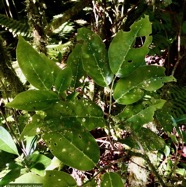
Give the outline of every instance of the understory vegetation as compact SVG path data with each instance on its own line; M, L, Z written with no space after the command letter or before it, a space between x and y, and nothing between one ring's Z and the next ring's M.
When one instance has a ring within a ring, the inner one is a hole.
M168 0L163 1L137 0L130 1L126 0L83 0L75 1L67 0L63 1L27 0L18 1L10 0L0 0L0 7L0 103L0 186L6 186L10 184L41 184L45 187L68 187L72 186L99 187L176 186L186 186L186 133L185 129L186 117L186 55L186 1Z

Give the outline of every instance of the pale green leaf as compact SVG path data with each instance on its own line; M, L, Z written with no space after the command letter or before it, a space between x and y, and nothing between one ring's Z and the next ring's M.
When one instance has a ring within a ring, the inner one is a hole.
M104 44L102 40L98 35L91 31L85 28L81 28L79 29L78 30L78 34L77 39L79 40L83 40L82 49L81 53L83 66L84 69L91 78L99 85L104 87L109 85L111 83L113 76L113 75L110 70L108 63L107 51Z
M50 91L31 90L30 90L23 92L17 95L12 102L9 103L5 106L21 110L33 111L38 110L44 110L48 108L57 101L59 100L57 95L54 92Z
M122 31L119 31L112 41L109 48L108 54L110 67L113 73L118 77L125 77L127 76L137 68L140 66L145 64L145 60L144 62L145 57L149 51L149 45L151 44L152 38L150 35L152 31L151 24L147 15L145 17L136 22L130 27L130 31L126 32ZM134 48L133 44L134 46L137 37L145 37L145 40L142 46L137 48Z
M108 172L104 174L101 182L101 187L123 187L124 185L122 181L121 176L119 174L112 172Z
M118 81L114 90L114 94L113 96L117 103L126 105L131 104L138 101L139 100L144 96L144 90L149 91L154 91L160 88L167 82L175 81L175 78L172 76L165 76L165 68L158 66L141 66L132 73L127 77L123 78Z
M18 155L19 155L17 148L14 142L14 141L9 133L4 127L0 126L0 150L4 150L3 151Z
M50 165L45 169L48 170L53 170L58 168L59 171L62 167L63 169L64 164L56 157L54 156L52 160L51 161Z
M30 173L25 173L27 174L22 175L13 182L9 183L12 184L16 183L15 184L17 183L22 184L28 183L26 184L33 184L34 182L35 186L37 184L43 184L43 177L40 176L35 174L36 173L34 173L28 172Z

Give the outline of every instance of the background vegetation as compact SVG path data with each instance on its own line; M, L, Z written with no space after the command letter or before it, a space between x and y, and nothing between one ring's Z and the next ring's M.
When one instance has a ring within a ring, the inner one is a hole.
M97 1L87 0L73 1L67 0L63 1L27 0L23 1L9 0L0 0L0 92L1 96L0 105L0 185L5 185L11 182L36 183L42 183L46 186L156 186L186 186L186 167L185 163L186 151L185 115L186 111L186 76L185 72L186 48L186 0L166 0L132 0L101 0Z

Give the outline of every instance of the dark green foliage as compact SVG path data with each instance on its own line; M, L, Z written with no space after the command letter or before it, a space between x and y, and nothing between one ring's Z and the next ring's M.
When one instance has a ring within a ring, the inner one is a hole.
M5 96L6 95L9 93L11 93L13 97L14 96L20 92L21 92L24 90L24 86L22 84L20 80L16 75L15 71L14 70L11 66L11 56L7 46L5 44L6 40L5 42L1 36L0 37L0 52L1 50L0 57L0 72L1 82L0 82L2 94Z
M156 114L157 119L163 127L166 130L170 132L171 132L174 125L176 125L173 123L181 123L181 124L185 122L186 104L185 106L186 100L186 87L180 87L175 84L170 84L164 88L162 92L163 94L162 98L165 98L167 101L164 106L161 110L157 111L157 116Z
M7 97L7 101L3 100L8 108L1 110L3 115L0 119L0 149L15 156L5 161L8 165L1 165L2 172L0 172L1 184L5 185L14 180L18 183L29 183L33 180L37 183L42 183L44 187L53 186L99 186L106 186L111 187L129 185L129 180L137 180L130 169L130 163L135 162L132 157L141 157L146 161L140 168L148 168L146 174L151 181L162 186L177 185L178 178L180 183L184 180L186 170L181 158L185 157L184 144L186 140L186 134L181 127L186 120L185 94L186 88L168 82L175 82L174 74L182 74L177 76L179 85L183 85L180 80L184 81L184 66L178 66L184 60L185 54L184 50L185 20L184 8L186 3L182 1L147 1L143 0L137 1L96 1L82 0L78 2L66 1L37 1L25 1L26 12L13 16L13 19L0 14L0 24L15 33L22 31L21 35L30 36L27 32L33 33L33 41L29 44L20 36L17 47L16 56L20 69L26 78L28 91L20 90L13 100ZM7 73L11 75L10 71L3 71L11 68L10 58L6 62L4 54L6 48L2 45L2 54L1 73L4 77L1 82L2 86L9 81ZM159 55L165 62L165 67L146 65L145 57L152 54ZM24 22L28 19L29 31L27 26L23 31ZM12 81L16 80L17 76L13 76ZM20 17L26 13L26 17ZM81 26L87 24L87 28ZM158 122L157 127L154 121ZM20 21L15 21L18 17ZM183 67L181 72L179 67ZM4 155L0 153L0 158ZM153 160L154 155L157 160ZM128 184L123 184L124 180Z
M149 21L147 15L131 26L131 31L125 32L119 32L112 41L108 51L100 37L90 30L83 28L79 29L77 37L81 44L76 45L70 56L66 67L61 69L44 55L39 53L20 36L17 48L17 56L19 65L26 78L36 89L26 91L19 94L9 103L5 106L21 110L34 111L42 111L42 115L34 115L30 129L27 125L21 135L30 135L29 129L32 130L32 134L38 135L35 123L38 124L42 137L53 156L57 157L63 164L83 171L90 170L98 166L98 162L100 158L100 152L99 147L95 139L89 132L98 128L103 128L107 129L114 122L121 130L124 129L131 133L131 140L144 147L144 150L159 150L163 149L165 145L163 140L155 133L148 129L143 127L144 124L153 121L153 117L156 110L162 108L165 102L164 100L154 98L151 93L161 88L167 82L175 81L174 76L165 76L163 67L149 66L144 66L144 58L148 51L151 39L149 35L151 30ZM91 77L94 84L109 89L110 100L109 107L109 115L104 115L104 109L99 106L96 102L84 97L78 98L74 90L78 86L82 76L87 76L86 73ZM114 186L117 182L119 186L123 186L120 175L113 173L106 173L103 177L101 185ZM117 104L128 105L123 107L123 111L116 116L112 116L112 98ZM56 181L56 176L63 177L66 173L57 172L55 176L53 171L49 172L41 179L45 181L44 185L48 187L48 181L51 176ZM138 48L134 48L133 44L137 37L143 35L146 37L147 43ZM75 184L69 175L66 179L60 178L59 183L65 186L69 183ZM129 68L130 72L124 71L127 66L129 59L133 59L131 63L135 68ZM120 56L118 67L113 66L115 62L113 56L117 56L117 52ZM129 41L129 44L120 49L114 45L122 45L124 40ZM34 142L36 138L32 138L29 145L34 148ZM137 58L139 55L142 63L138 64ZM152 169L153 167L150 161L146 159ZM154 142L149 145L148 139ZM150 95L150 99L146 99L146 95ZM28 153L26 154L31 155L31 147ZM135 147L135 144L131 144L131 148ZM160 176L156 173L156 177ZM118 81L115 80L118 76Z
M4 15L0 14L0 25L4 27L10 31L8 32L10 32L14 35L20 35L28 37L30 37L30 33L28 24L26 23L21 22L23 21L18 21L8 17Z

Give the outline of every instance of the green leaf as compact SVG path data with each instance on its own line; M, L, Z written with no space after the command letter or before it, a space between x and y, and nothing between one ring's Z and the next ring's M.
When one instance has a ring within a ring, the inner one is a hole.
M83 67L84 69L91 78L99 85L104 87L109 85L111 83L113 76L113 75L110 70L108 63L107 51L104 44L102 40L98 35L91 31L85 28L82 28L78 29L78 34L77 39L79 40L83 40L81 55L82 55L82 59Z
M44 155L40 154L37 152L36 152L34 153L28 157L26 159L27 162L29 162L29 169L33 172L41 176L44 176L45 172L45 169L50 165L51 161L52 160Z
M22 175L13 182L9 183L12 184L16 183L15 184L17 183L24 184L26 183L29 184L33 184L34 181L34 184L43 184L43 177L37 175L33 173L29 172L30 173L27 173L23 175Z
M36 131L40 129L39 128L43 125L43 123L42 119L40 115L35 114L35 115L32 116L32 121L25 126L21 134L20 139L23 139L25 135L26 136L34 136L38 134L40 132Z
M72 51L68 58L67 63L68 67L70 67L72 71L72 81L71 86L74 88L78 87L80 83L79 81L80 79L84 74L84 72L81 59L81 44L76 44L75 48Z
M7 152L0 150L0 160L4 162L0 162L0 171L4 171L5 171L7 167L7 163L13 163L15 158L15 155L13 154L11 154ZM1 176L2 173L0 172L0 178L2 178L2 174Z
M143 127L141 128L137 131L135 131L136 136L138 140L141 144L144 149L147 150L151 151L160 150L164 148L165 147L165 143L163 139L156 134L154 132L147 128L143 128Z
M96 187L97 185L97 181L96 183L95 179L91 179L91 180L82 185L82 187Z
M165 143L163 139L155 133L152 131L150 129L141 127L134 131L133 130L130 136L126 138L121 140L120 142L127 145L132 148L136 149L140 149L139 144L143 147L143 149L147 151L151 151L164 150L165 146Z
M58 72L57 76L55 80L55 88L58 94L62 93L64 91L70 86L72 78L72 73L71 68L67 67L66 68Z
M171 133L173 128L173 123L172 119L171 110L172 107L169 102L166 102L164 106L161 110L156 111L156 118L159 124L160 125L162 126L164 130Z
M75 187L77 186L76 182L71 175L68 174L64 172L58 171L52 170L54 171L46 171L46 177L45 175L44 180L43 187Z
M23 92L17 95L12 102L9 103L5 106L15 108L21 110L33 111L38 110L44 110L48 108L57 101L59 100L57 95L54 92L50 91L31 90L30 90Z
M19 155L17 148L10 134L9 133L4 127L0 126L0 150L2 150L6 152L14 154Z
M149 51L149 45L151 44L152 38L150 35L152 31L151 24L147 15L145 17L136 22L130 27L130 31L126 32L123 31L119 31L112 41L109 48L108 54L110 67L113 73L118 77L125 77L127 76L137 68L140 66L145 64L145 60L144 62L145 57ZM145 40L144 45L138 48L134 48L133 46L135 43L137 37L145 37Z
M101 187L117 187L115 186L119 187L123 187L124 185L123 183L120 175L116 173L112 172L107 172L109 173L105 173L103 176L101 183Z
M172 76L165 76L165 68L158 66L142 66L137 69L127 77L123 78L118 81L114 90L114 94L113 96L117 103L126 105L134 103L141 99L144 95L144 90L149 91L154 91L160 88L167 82L175 81L175 78Z
M29 44L20 36L16 52L16 54L18 61L20 67L27 80L35 87L39 89L46 90L50 90L52 86L54 81L53 78L53 72L51 69L49 64L48 63L48 59L46 62L46 59L41 55L34 49L33 49L31 45Z
M62 121L70 121L79 123L83 126L89 130L92 130L98 127L103 127L105 124L104 115L103 117L103 112L99 106L94 103L90 101L82 100L75 100L73 101L60 101L52 106L53 107L48 110L46 110L47 116L48 119L52 118L56 119L60 119Z
M76 123L73 123L73 121L68 121L63 122L56 119L45 122L48 126L44 127L44 133L43 138L53 155L55 156L65 164L80 170L90 170L95 167L99 159L99 148L95 140L89 132L83 127Z
M20 176L20 170L21 170L20 166L12 169L1 179L0 184L2 186L9 184L12 180L13 181Z
M166 101L161 99L155 100L152 99L152 101L146 101L142 102L132 105L127 105L122 112L115 117L119 123L122 122L124 123L120 126L120 128L124 128L126 127L136 130L142 127L143 124L153 121L154 112L158 109L161 109ZM125 126L122 125L125 124Z
M47 170L51 170L58 169L58 171L62 169L60 168L63 168L64 164L56 157L54 156L52 160L51 161L50 165L45 169Z

